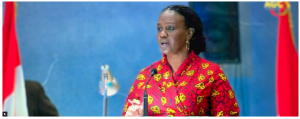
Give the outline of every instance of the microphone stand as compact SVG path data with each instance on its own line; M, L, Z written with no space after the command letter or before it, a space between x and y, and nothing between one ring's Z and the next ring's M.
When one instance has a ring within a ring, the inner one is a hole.
M107 75L109 74L104 74L104 79L105 77L104 82L105 80L104 85L104 89L105 87L104 91L103 104L104 105L103 108L103 115L106 116L107 116L107 86L108 76Z
M144 116L148 116L148 98L147 89L147 85L152 76L152 74L148 80L145 85L145 89L143 99L144 104L143 102L144 110L143 109L144 112Z
M148 116L148 100L147 87L149 80L150 82L151 77L157 73L157 70L156 69L152 69L151 71L151 75L147 81L145 85L145 89L143 99L143 103L144 101L143 106L143 114L144 116Z

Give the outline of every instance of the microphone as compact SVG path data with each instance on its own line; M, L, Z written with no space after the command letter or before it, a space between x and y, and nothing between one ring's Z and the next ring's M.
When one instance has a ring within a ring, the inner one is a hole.
M148 116L148 98L147 89L147 85L153 75L157 74L157 69L151 69L151 75L147 81L145 85L145 89L143 99L144 97L143 101L144 103L143 107L144 111L143 109L144 113L144 116Z

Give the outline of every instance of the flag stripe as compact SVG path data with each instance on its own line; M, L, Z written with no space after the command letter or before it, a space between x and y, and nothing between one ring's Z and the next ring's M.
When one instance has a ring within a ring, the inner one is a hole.
M15 89L16 105L16 113L17 111L16 115L21 116L27 116L28 114L26 96L25 85L23 73L22 67L20 64L17 68L16 66L15 72L16 70L16 85L15 83L16 87Z
M277 112L279 116L298 116L298 56L293 39L291 18L290 7L288 2L283 2L284 7L280 8L280 12L282 12L288 9L288 13L281 16L279 16L278 37L276 65L276 90Z
M16 39L15 24L14 9L14 3L12 2L6 2L5 5L5 16L3 28L3 73L3 105L5 100L11 93L12 93L14 88L15 80L13 80L15 75L14 68L20 63L17 61L18 55L17 57L15 56L19 54L17 52L16 54L17 48Z
M16 3L14 2L5 2L5 10L3 30L3 60L4 58L3 65L3 107L3 111L7 111L7 115L10 116L28 116L28 112L26 98L26 93L25 89L24 78L21 64L19 51L18 46L16 28Z

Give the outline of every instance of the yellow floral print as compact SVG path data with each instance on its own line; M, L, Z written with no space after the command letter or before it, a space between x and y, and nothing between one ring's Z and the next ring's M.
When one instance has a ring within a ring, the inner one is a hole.
M164 80L163 82L163 86L166 86L166 82Z
M209 83L213 83L214 81L214 79L212 75L210 79L209 77Z
M234 104L234 107L238 107L238 105L236 101Z
M155 114L160 114L161 113L160 110L159 106L153 106L149 109Z
M144 83L145 82L140 82L138 85L138 89L140 89L140 88Z
M177 108L180 112L184 112L183 111L178 105Z
M145 78L146 77L142 74L139 74L137 78L137 80L144 80Z
M199 89L205 89L205 86L203 82L199 83L194 86L197 87Z
M223 111L219 112L217 112L217 116L220 117L218 116L223 116Z
M134 89L134 86L132 86L130 90L130 94Z
M205 76L202 74L200 74L199 78L198 76L199 81L201 81L205 79Z
M238 112L231 111L230 110L230 115L234 115Z
M229 96L230 99L234 98L234 93L230 90L228 91L230 98Z
M202 108L200 108L199 113L199 115L201 115L205 114L204 109Z
M188 71L191 66L191 63L187 69Z
M154 74L154 79L157 81L159 81L161 78L162 77L161 74L156 74L155 76Z
M171 109L172 108L167 108L166 113L168 114L172 114L176 113L175 110Z
M147 88L151 88L152 86L151 85L147 85ZM143 86L143 89L145 89L145 86Z
M187 83L188 82L184 81L178 86L185 86ZM178 83L178 82L177 81L177 83Z
M157 71L160 71L162 68L163 67L159 64L157 68Z
M185 74L188 76L193 76L193 75L195 71L193 70L189 71Z
M185 72L185 70L183 70L181 74L182 77Z
M220 93L214 89L212 91L212 95L210 96L216 97L214 96L220 95Z
M178 86L178 82L176 82L175 84L176 88Z
M203 63L202 66L203 69L207 69L205 68L209 67L209 63Z
M162 97L161 100L162 105L164 106L167 102L167 101L166 97Z
M166 89L165 88L165 87L161 87L160 89L164 94Z
M123 111L126 112L128 108L128 102L126 102L124 107Z
M168 71L163 74L164 78L164 79L168 79L170 75L169 71Z
M180 101L177 95L175 98L175 103L178 104L179 104Z
M186 97L183 93L180 93L180 101L183 102L185 101Z
M222 73L220 73L218 74L223 81L226 81L226 76Z
M203 100L204 96L197 96L197 104L201 104L199 103L203 102Z
M173 82L169 82L167 85L167 88L169 88L173 85L175 84Z
M209 70L207 72L208 75L213 75L213 71Z
M148 96L148 103L151 104L152 104L153 100L153 97L149 95Z

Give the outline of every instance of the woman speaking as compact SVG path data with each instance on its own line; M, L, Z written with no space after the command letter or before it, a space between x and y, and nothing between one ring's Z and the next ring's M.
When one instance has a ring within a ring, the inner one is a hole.
M199 57L198 55L202 52L206 50L206 46L205 39L202 33L203 31L203 25L198 15L193 10L188 7L180 5L172 5L163 10L159 17L157 25L157 40L163 55L162 59L147 67L141 70L133 84L126 100L124 109L123 116L143 116L143 97L145 89L147 89L148 99L148 111L147 115L152 116L238 116L240 111L233 91L228 80L220 67L216 64ZM157 73L151 77L151 69L156 69ZM150 78L147 86L145 86L149 78Z

